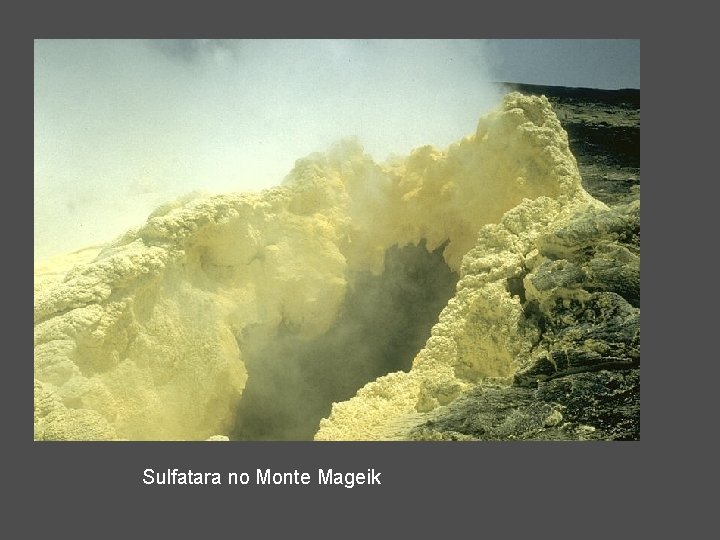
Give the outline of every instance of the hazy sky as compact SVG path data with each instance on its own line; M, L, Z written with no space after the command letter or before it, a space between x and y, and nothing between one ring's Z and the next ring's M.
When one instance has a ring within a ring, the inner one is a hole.
M493 62L493 77L499 81L564 86L574 86L605 89L640 88L640 40L581 40L565 39L563 40L490 40L487 45L488 52Z
M415 40L255 40L243 41L191 40L36 40L35 45L34 135L35 155L35 260L111 239L143 221L158 204L192 190L215 192L258 190L278 184L301 156L324 149L339 139L355 135L375 160L384 160L390 153L405 154L418 145L431 144L442 147L474 131L479 116L501 99L492 81L502 81L606 88L639 87L639 41L597 40L451 40L447 41Z

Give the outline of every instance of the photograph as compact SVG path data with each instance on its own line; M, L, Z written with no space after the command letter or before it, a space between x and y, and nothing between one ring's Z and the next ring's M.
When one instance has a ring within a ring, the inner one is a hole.
M640 39L34 39L34 445L49 441L433 441L640 441Z

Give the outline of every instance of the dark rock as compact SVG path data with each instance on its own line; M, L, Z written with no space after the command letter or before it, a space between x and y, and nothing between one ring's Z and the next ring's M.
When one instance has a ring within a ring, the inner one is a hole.
M439 416L413 429L410 437L416 440L639 440L639 369L626 370L573 374L537 384L537 388L480 386L443 409Z

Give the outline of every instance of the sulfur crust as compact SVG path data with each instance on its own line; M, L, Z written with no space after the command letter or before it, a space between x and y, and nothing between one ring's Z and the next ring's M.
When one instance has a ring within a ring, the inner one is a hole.
M404 417L410 423L421 413L427 413L450 402L480 380L493 380L500 384L509 383L512 375L529 362L532 349L540 337L536 327L526 322L519 298L510 294L507 289L507 279L520 277L526 270L526 256L532 253L536 240L553 228L558 227L582 207L601 204L581 198L573 203L563 204L554 199L542 197L532 201L527 200L506 214L498 225L487 225L480 232L476 246L464 256L456 294L441 313L424 348L418 353L409 372L392 373L366 385L349 401L333 404L331 415L322 421L314 440L380 440L396 438L403 433Z
M245 332L272 337L281 325L310 338L330 327L344 298L351 271L381 272L386 249L426 239L430 250L449 239L444 255L448 264L462 274L456 294L447 305L409 373L391 373L365 386L349 401L334 405L330 417L322 421L316 440L386 438L394 422L448 403L478 378L507 378L522 365L537 336L533 328L523 326L519 301L507 292L506 279L521 275L540 236L579 210L601 206L582 189L578 169L564 133L547 99L511 93L497 110L480 120L476 133L442 151L425 146L404 159L378 165L353 140L340 143L328 152L299 160L282 186L260 193L187 198L159 208L142 226L102 249L90 262L66 260L35 269L35 438L40 439L81 439L201 440L231 431L234 413L247 379L242 350Z

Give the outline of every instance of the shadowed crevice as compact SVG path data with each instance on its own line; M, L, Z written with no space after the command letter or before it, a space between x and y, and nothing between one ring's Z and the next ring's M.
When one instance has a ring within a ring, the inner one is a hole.
M383 273L377 276L367 273L358 273L350 277L347 295L335 323L325 334L310 340L304 339L285 326L281 326L273 340L261 342L250 335L243 336L245 365L248 371L248 380L237 413L236 429L232 438L243 440L310 440L317 430L320 419L329 415L332 403L349 399L365 384L389 372L409 371L413 358L426 342L439 314L455 291L458 275L450 270L442 256L446 243L429 252L423 239L417 246L392 247L386 253Z

